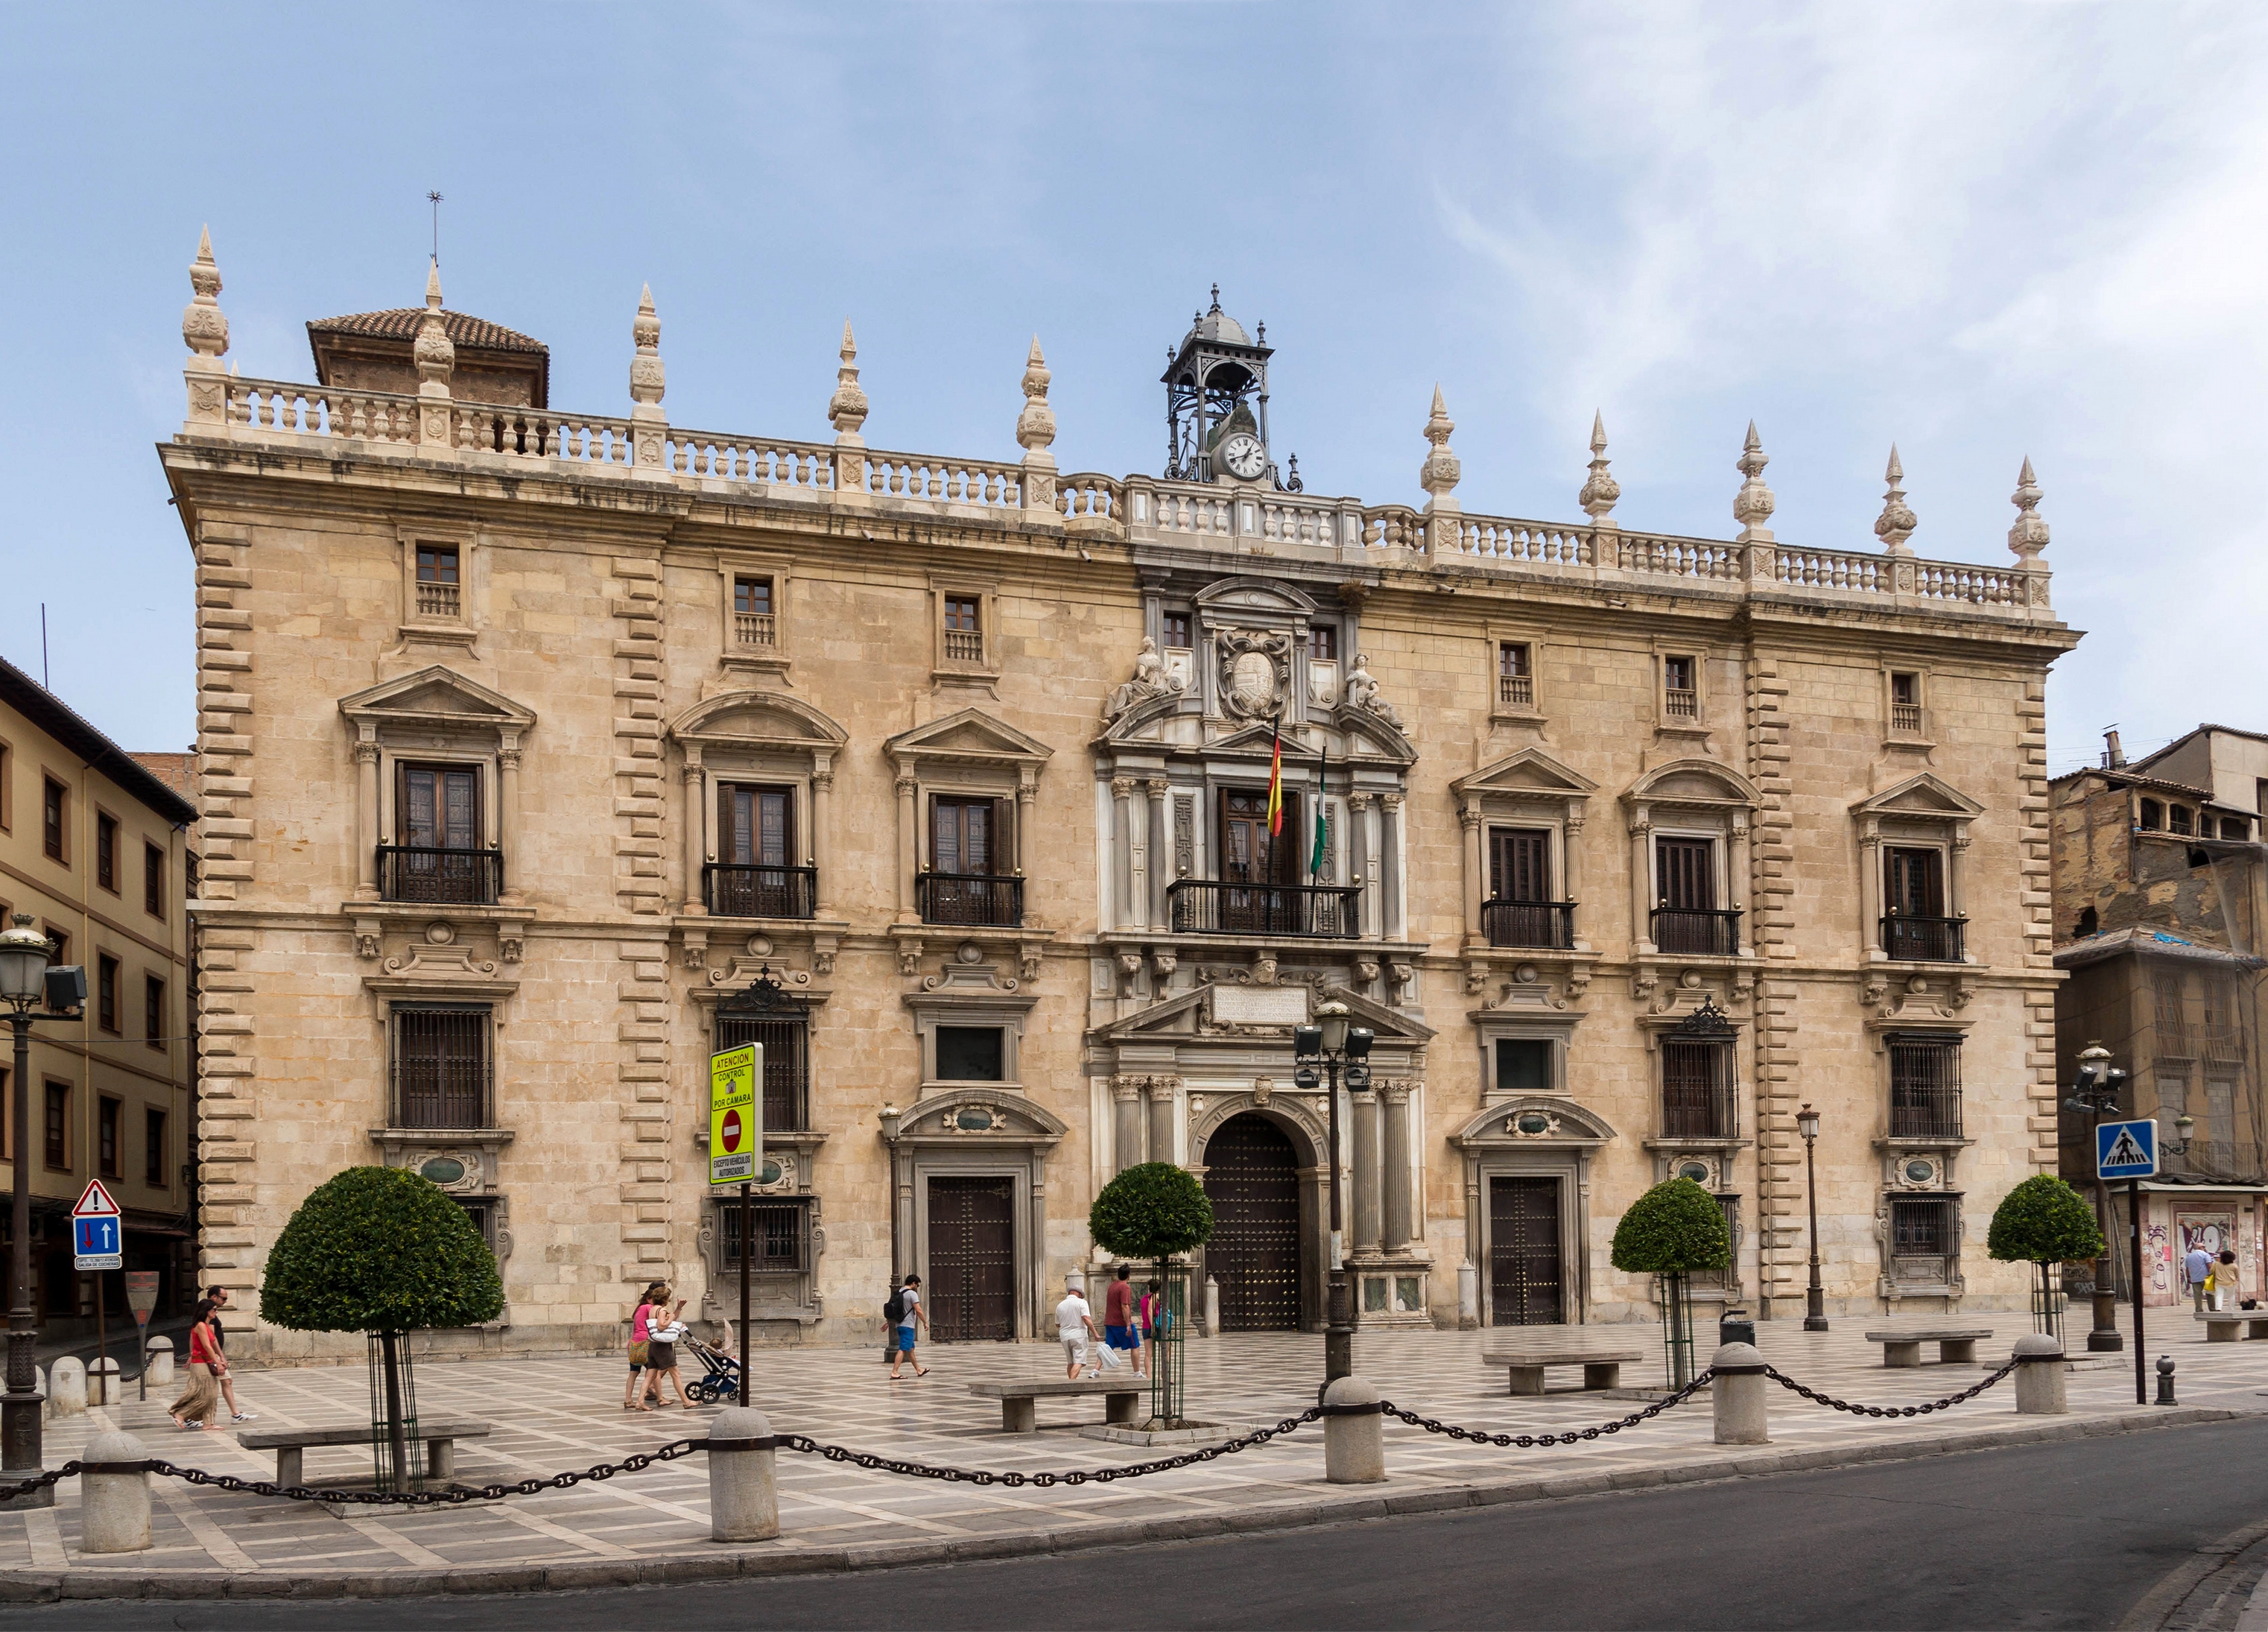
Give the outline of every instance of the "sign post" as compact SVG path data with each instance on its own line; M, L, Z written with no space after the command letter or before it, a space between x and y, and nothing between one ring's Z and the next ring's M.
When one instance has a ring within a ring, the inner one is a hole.
M91 1181L73 1208L74 1269L94 1274L94 1300L98 1322L98 1377L102 1378L103 1405L118 1403L109 1395L105 1292L100 1272L122 1268L122 1231L119 1208L98 1178Z
M147 1329L158 1292L159 1273L155 1271L123 1271L127 1299L136 1325L137 1348L139 1352L140 1399L147 1399L148 1346Z
M2130 1249L2133 1279L2135 1338L2135 1385L2137 1405L2147 1404L2144 1328L2146 1280L2142 1261L2143 1240L2140 1181L2158 1172L2158 1127L2154 1119L2102 1123L2095 1128L2098 1175L2102 1180L2126 1179L2130 1207Z
M753 1215L752 1185L760 1175L762 1146L762 1045L752 1043L712 1054L711 1060L711 1123L709 1149L709 1181L712 1187L737 1183L740 1200L739 1267L740 1296L738 1360L740 1375L737 1404L745 1408L748 1405L751 1366L749 1308Z

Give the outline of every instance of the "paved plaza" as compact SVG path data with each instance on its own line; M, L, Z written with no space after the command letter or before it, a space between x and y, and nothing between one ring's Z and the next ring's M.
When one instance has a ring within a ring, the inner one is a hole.
M0 1513L0 1592L7 1596L407 1591L665 1579L752 1569L831 1569L1022 1553L1464 1505L1954 1449L2021 1431L2112 1433L2137 1423L2268 1410L2268 1341L2208 1346L2186 1311L2154 1319L2148 1354L2176 1359L2181 1410L2135 1407L2131 1353L2070 1373L2070 1418L2016 1418L2011 1382L1951 1410L1913 1419L1859 1419L1771 1388L1771 1447L1716 1447L1705 1397L1622 1433L1568 1447L1523 1450L1462 1444L1388 1420L1387 1485L1337 1488L1323 1482L1321 1425L1254 1450L1134 1481L1042 1488L940 1483L780 1452L781 1539L731 1549L708 1541L707 1467L700 1454L600 1482L479 1505L423 1510L330 1507L154 1481L153 1550L95 1558L79 1552L80 1481L64 1481L53 1510ZM1103 1414L1100 1399L1042 1400L1037 1436L1005 1436L997 1402L968 1394L968 1381L1061 1375L1051 1344L932 1348L928 1378L887 1382L878 1348L758 1351L754 1393L777 1430L929 1464L1001 1471L1089 1469L1167 1454L1081 1436ZM475 1486L578 1469L705 1432L711 1409L623 1414L618 1361L583 1357L423 1364L416 1377L423 1415L490 1420L494 1435L459 1444L458 1480ZM1556 1432L1617 1419L1638 1406L1574 1392L1516 1399L1479 1357L1513 1333L1366 1334L1356 1340L1356 1367L1395 1402L1447 1422L1496 1432ZM1241 1333L1189 1344L1190 1414L1233 1425L1271 1422L1312 1404L1322 1341L1312 1335ZM1926 1401L1971 1385L1989 1365L1886 1370L1862 1333L1903 1323L1855 1317L1809 1335L1793 1318L1757 1327L1765 1358L1800 1381L1857 1402L1890 1406ZM140 1435L152 1455L242 1477L273 1478L274 1457L243 1450L232 1434L174 1432L155 1398L48 1424L49 1465L77 1455L92 1434L114 1424ZM367 1382L361 1366L239 1372L239 1396L265 1427L367 1421ZM1660 1348L1658 1328L1600 1326L1517 1333L1594 1348ZM366 1447L308 1451L307 1483L369 1478ZM1962 1318L1995 1331L1978 1353L1998 1365L2027 1323L2015 1314ZM1659 1359L1625 1370L1625 1383L1659 1381Z

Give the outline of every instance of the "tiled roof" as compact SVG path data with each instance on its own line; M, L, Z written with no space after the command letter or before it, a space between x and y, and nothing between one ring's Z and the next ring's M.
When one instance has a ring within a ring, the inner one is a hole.
M2142 774L2127 768L2112 768L2098 766L2081 767L2051 779L2051 785L2067 782L2082 776L2095 775L2118 786L2129 786L2181 794L2203 803L2213 803L2211 790Z
M324 333L353 335L394 340L414 340L426 311L421 307L383 310L311 321L306 324L311 336ZM548 347L539 341L483 319L446 310L441 314L446 334L453 344L494 351L534 352L548 355Z
M170 823L184 827L197 819L195 807L47 689L15 666L0 658L0 708L11 708L81 757L120 788L137 799Z

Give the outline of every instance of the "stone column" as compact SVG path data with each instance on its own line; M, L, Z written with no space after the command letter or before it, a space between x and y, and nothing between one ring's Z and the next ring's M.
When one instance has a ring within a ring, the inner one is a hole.
M1148 1161L1171 1163L1174 1161L1174 1118L1180 1079L1176 1077L1155 1077L1147 1080L1150 1102Z
M1583 899L1582 841L1587 819L1579 801L1571 804L1564 824L1562 898L1578 904ZM1577 935L1578 945L1581 943L1581 937Z
M1469 799L1461 804L1459 815L1463 833L1465 941L1469 947L1486 943L1482 919L1482 903L1486 894L1486 865L1483 816L1476 801Z
M811 781L810 853L814 871L814 916L823 920L832 916L831 892L831 794L833 785L831 759L823 757L816 760Z
M1863 925L1862 940L1868 961L1881 961L1886 957L1881 930L1882 881L1880 827L1877 819L1868 816L1863 823L1860 837L1860 897Z
M1373 852L1368 834L1372 798L1368 794L1351 793L1347 796L1348 823L1349 882L1362 886L1359 902L1359 918L1364 934L1375 934L1378 922L1377 891L1369 872L1369 857Z
M698 752L688 751L683 768L684 823L683 844L685 882L682 912L688 916L706 914L703 873L707 858L706 834L705 775Z
M1379 1107L1377 1092L1367 1089L1351 1093L1353 1224L1351 1248L1358 1252L1375 1252L1380 1246L1381 1214L1379 1178Z
M1967 856L1970 842L1969 822L1958 821L1954 825L1947 872L1947 898L1943 907L1948 917L1958 918L1965 916Z
M1164 928L1169 922L1167 888L1172 877L1172 849L1167 803L1170 784L1166 779L1152 779L1145 783L1148 798L1148 826L1145 848L1150 893L1149 923L1154 927Z
M1642 805L1634 810L1628 823L1631 840L1631 936L1633 950L1646 955L1655 951L1650 934L1650 912L1653 903L1649 848L1651 838L1650 809Z
M899 817L899 871L897 921L906 924L919 921L914 897L914 878L919 858L919 818L917 801L917 783L913 776L902 773L895 780Z
M375 851L379 842L379 767L381 751L377 742L357 742L355 750L357 769L357 899L367 900L379 899Z
M499 891L499 903L518 905L524 894L512 882L519 876L519 868L525 859L519 852L519 781L522 755L516 738L508 739L498 755L497 844L503 854L504 880L508 887Z
M1387 793L1381 796L1381 839L1379 854L1379 865L1381 876L1381 934L1399 939L1406 934L1402 890L1401 814L1404 796L1398 793Z
M1756 944L1756 927L1749 920L1752 886L1749 818L1747 810L1734 810L1732 815L1728 847L1728 906L1742 913L1740 933L1742 945L1752 950Z
M1114 777L1111 785L1114 809L1112 866L1114 927L1125 928L1135 925L1132 900L1132 854L1133 842L1131 801L1135 781L1130 777Z
M1387 1082L1382 1089L1383 1111L1382 1158L1384 1208L1381 1245L1387 1252L1396 1252L1405 1248L1413 1236L1410 1111L1410 1084L1405 1081Z
M1116 1174L1143 1160L1142 1143L1141 1085L1132 1077L1120 1076L1113 1082L1115 1108L1112 1171Z

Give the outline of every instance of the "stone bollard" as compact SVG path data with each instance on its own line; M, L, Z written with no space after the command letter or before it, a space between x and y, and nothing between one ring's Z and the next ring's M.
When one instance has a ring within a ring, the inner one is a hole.
M1710 1363L1715 1376L1712 1386L1715 1443L1721 1444L1768 1444L1765 1364L1758 1350L1750 1344L1735 1342L1719 1346Z
M1476 1266L1468 1260L1460 1264L1457 1274L1458 1301L1458 1329L1462 1330L1478 1330L1480 1326L1477 1273Z
M2176 1362L2169 1356L2161 1355L2155 1366L2157 1386L2154 1404L2164 1406L2175 1406L2178 1403L2175 1392Z
M87 1398L89 1405L115 1406L121 1402L120 1377L121 1367L117 1361L103 1356L90 1363L87 1369Z
M84 1364L74 1356L65 1355L57 1358L51 1365L49 1378L51 1405L55 1416L61 1417L85 1414L88 1401Z
M2034 1333L2019 1338L2014 1346L2016 1412L2024 1414L2063 1414L2068 1411L2066 1371L2061 1343L2053 1336Z
M1219 1289L1218 1280L1208 1274L1204 1289L1204 1336L1218 1336L1220 1331Z
M734 1407L723 1409L712 1421L708 1442L712 1540L738 1542L773 1539L780 1534L776 1474L777 1452L771 1427L762 1411Z
M83 1551L94 1554L146 1550L151 1546L150 1476L146 1471L147 1451L140 1441L131 1434L113 1430L96 1435L83 1451Z
M1322 1406L1327 1483L1380 1482L1387 1479L1383 1439L1383 1416L1379 1405L1381 1396L1374 1385L1359 1377L1348 1376L1332 1382L1324 1392Z
M170 1338L156 1336L148 1340L147 1353L148 1382L152 1385L160 1387L171 1385L173 1380L173 1349Z

